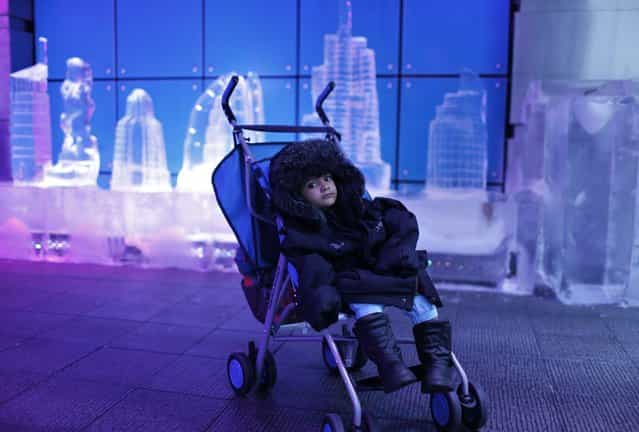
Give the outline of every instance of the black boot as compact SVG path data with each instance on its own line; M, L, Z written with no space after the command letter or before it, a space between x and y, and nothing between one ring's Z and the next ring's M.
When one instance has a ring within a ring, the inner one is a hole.
M451 353L451 327L449 321L444 321L432 320L417 324L413 328L413 332L415 339L417 352L420 360L425 369L424 377L422 383L422 392L426 393L441 392L448 392L453 390L453 375L454 371Z
M417 381L416 377L410 369L404 364L401 353L393 334L387 315L380 312L367 315L357 320L354 326L354 330L365 353L376 364L383 386L384 392L389 393L397 390L404 386Z

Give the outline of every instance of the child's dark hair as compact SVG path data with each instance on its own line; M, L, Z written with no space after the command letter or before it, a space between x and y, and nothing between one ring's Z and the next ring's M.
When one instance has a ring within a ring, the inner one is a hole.
M273 204L282 213L302 219L308 219L316 222L322 219L321 214L301 196L301 189L308 179L328 174L332 175L337 188L337 200L334 209L345 223L355 223L361 214L363 207L361 201L365 188L363 174L345 156L337 144L331 141L315 139L289 144L272 158L269 173Z

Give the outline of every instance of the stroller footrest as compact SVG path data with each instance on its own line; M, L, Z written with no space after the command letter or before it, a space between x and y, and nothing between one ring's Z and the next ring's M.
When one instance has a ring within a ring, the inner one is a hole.
M365 392L370 391L383 391L383 387L382 382L380 377L376 375L359 380L356 381L356 387L357 391ZM421 382L425 373L423 365L419 364L408 367L413 372L417 379L415 382Z

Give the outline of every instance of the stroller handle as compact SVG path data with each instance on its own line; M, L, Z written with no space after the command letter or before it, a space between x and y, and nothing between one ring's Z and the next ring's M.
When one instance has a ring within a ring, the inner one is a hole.
M322 106L327 97L328 97L335 87L335 82L330 81L319 96L316 102L315 107L317 113L322 122L325 126L329 126L330 122Z
M238 75L234 75L229 82L223 94L222 101L222 108L230 124L234 126L236 123L236 118L229 104L229 100L231 95L236 87L239 81Z

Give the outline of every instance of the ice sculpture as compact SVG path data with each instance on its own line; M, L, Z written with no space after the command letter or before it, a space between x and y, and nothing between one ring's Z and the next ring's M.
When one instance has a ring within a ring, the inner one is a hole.
M68 58L66 64L67 68L66 76L61 88L61 93L63 100L63 112L60 117L60 126L64 134L64 139L57 165L45 167L45 181L47 185L82 186L96 185L100 164L97 139L91 132L90 120L95 110L95 104L91 96L93 81L91 66L79 57Z
M221 108L221 99L228 82L235 73L230 73L215 80L198 99L191 113L184 143L184 154L183 165L177 180L177 189L184 191L197 191L211 193L211 175L213 170L221 160L233 147L232 129L227 120ZM264 124L264 115L263 94L259 77L250 71L246 77L241 77L230 102L239 124ZM246 135L252 142L263 141L263 132L247 132Z
M639 107L636 89L631 82L614 81L603 83L582 82L572 83L544 83L544 97L547 98L543 139L544 154L543 167L543 209L538 253L538 265L542 281L556 292L561 301L571 303L592 303L617 302L623 299L639 299L639 289L633 282L637 272L635 252L637 248L637 195L639 156Z
M171 191L170 175L167 167L165 147L162 124L155 118L152 99L145 90L136 88L127 96L126 114L117 123L116 132L113 168L111 182L111 189L120 190Z
M367 39L363 37L352 37L352 13L350 0L340 0L338 29L336 34L325 34L324 39L324 64L312 68L312 98L314 102L329 81L334 81L336 85L334 92L325 102L323 106L332 124L342 135L341 146L345 153L362 171L370 188L386 190L390 185L390 165L381 159L379 112L376 82L375 52L367 46ZM320 121L316 113L304 115L302 121L303 125L319 125Z
M486 93L477 76L466 69L461 75L459 91L445 95L443 104L436 107L436 115L430 124L428 148L427 177L426 185L428 189L433 188L486 189L487 160L486 97Z
M28 184L40 182L43 178L44 165L51 162L51 129L49 97L47 91L48 68L47 53L47 38L40 37L38 41L39 55L38 62L33 66L11 74L10 79L10 96L11 104L10 133L12 172L14 184Z
M507 178L506 189L511 204L513 225L513 242L510 248L516 259L516 285L513 290L524 293L532 293L538 281L536 266L537 249L543 203L543 169L544 139L546 120L546 111L549 100L543 89L540 81L533 81L527 90L522 106L521 123L516 127L514 137L508 144Z

